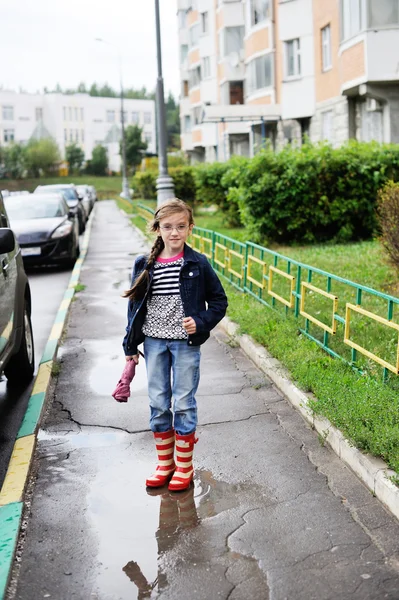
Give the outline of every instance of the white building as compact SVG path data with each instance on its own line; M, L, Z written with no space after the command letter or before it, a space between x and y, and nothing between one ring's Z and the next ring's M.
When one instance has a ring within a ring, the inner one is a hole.
M121 159L119 153L119 141L121 137L121 103L119 98L92 97L87 94L77 94L69 95L58 93L38 94L18 93L11 91L0 91L0 144L5 146L12 142L26 143L32 138L52 137L56 142L64 158L65 156L65 147L72 143L78 144L84 151L86 160L91 159L93 147L100 144L108 148L109 168L113 171L121 171ZM136 124L143 128L143 137L148 145L147 151L152 154L156 153L156 135L155 102L151 100L124 99L125 127Z

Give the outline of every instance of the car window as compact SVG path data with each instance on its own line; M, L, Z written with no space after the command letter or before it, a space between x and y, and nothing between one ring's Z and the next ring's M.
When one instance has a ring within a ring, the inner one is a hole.
M40 198L35 195L31 197L10 197L6 203L6 207L8 215L11 221L30 219L50 218L61 217L67 214L64 204L57 198Z
M34 192L37 193L47 193L51 194L58 193L62 193L66 199L71 200L77 200L78 197L76 192L75 189L71 188L66 188L59 186L61 187L54 187L48 188L44 187L40 188L41 189Z

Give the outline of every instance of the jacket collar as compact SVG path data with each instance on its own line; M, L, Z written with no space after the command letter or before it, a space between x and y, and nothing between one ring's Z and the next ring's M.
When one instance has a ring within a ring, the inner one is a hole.
M184 246L184 262L198 262L198 260L197 253L190 247L186 244Z

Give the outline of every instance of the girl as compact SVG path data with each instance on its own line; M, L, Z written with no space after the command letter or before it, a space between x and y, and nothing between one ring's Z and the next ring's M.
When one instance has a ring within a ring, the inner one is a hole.
M139 361L138 345L144 342L144 353L146 362L150 408L150 427L153 432L158 456L158 463L155 473L145 481L148 488L161 487L169 481L169 490L176 491L187 489L193 478L192 459L197 421L197 409L195 396L199 382L200 346L209 338L210 332L224 316L227 308L227 299L221 283L205 256L193 250L185 243L194 226L192 210L186 203L178 199L172 199L162 204L155 213L150 229L157 237L149 255L137 257L134 264L131 287L123 296L128 298L128 323L123 344L126 360ZM174 401L172 414L172 396Z

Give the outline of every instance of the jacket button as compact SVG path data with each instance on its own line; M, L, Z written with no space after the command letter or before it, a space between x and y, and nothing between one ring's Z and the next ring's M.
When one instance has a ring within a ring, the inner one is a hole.
M188 345L192 345L192 341L187 342L190 344Z
M190 277L193 276L193 272L190 272L189 275Z

